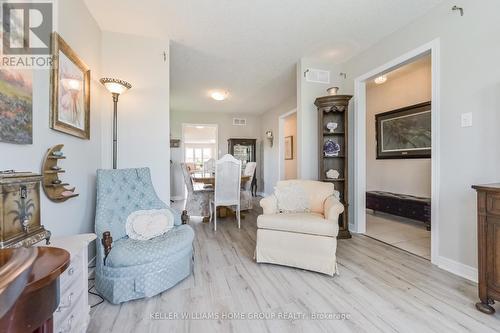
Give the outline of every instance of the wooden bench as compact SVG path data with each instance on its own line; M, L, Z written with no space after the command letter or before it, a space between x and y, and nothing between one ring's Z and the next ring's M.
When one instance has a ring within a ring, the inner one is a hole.
M387 213L419 221L424 222L427 230L430 230L431 226L431 199L427 198L381 191L368 191L366 194L366 208L381 212Z

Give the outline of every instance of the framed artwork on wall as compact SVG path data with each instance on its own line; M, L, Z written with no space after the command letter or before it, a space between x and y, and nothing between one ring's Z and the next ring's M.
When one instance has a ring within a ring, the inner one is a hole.
M32 124L33 120L32 101L33 97L32 84L32 70L24 69L16 69L0 68L0 142L19 144L33 144L32 133Z
M431 145L432 141L431 124L431 103L430 101L375 115L376 117L377 159L395 159L418 158L431 158Z
M59 34L53 32L52 39L53 69L51 73L51 100L50 125L52 129L84 139L90 139L90 70Z
M293 136L288 136L286 137L285 138L285 160L293 160Z
M181 140L179 139L170 139L170 147L173 148L180 148L181 146Z

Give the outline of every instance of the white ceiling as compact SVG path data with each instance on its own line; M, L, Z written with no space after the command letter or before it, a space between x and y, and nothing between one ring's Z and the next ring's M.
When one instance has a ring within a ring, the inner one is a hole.
M295 65L301 57L313 57L326 62L341 63L429 10L443 0L186 0L85 0L89 9L103 30L158 37L169 37L171 41L171 109L181 111L210 111L248 113L262 113L290 98L294 98L296 91ZM217 102L210 99L207 92L212 89L221 89L229 91L229 98L223 102Z

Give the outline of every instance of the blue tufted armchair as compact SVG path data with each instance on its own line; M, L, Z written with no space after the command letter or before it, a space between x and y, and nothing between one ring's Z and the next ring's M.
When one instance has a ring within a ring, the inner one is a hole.
M192 245L194 237L194 233L191 227L182 223L178 212L174 212L175 220L175 225L173 229L162 235L147 241L132 240L126 235L125 226L126 220L129 214L137 210L160 209L171 209L157 197L151 181L149 168L139 168L137 169L105 170L97 170L97 194L95 227L97 235L97 249L95 285L98 292L110 302L116 304L135 299L153 296L170 288L191 274L192 270Z

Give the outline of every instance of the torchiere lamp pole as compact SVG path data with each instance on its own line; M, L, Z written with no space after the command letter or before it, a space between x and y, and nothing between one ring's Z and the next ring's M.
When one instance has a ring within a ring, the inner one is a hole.
M113 112L113 169L117 169L117 107L120 94L124 93L128 90L132 88L131 84L125 81L119 79L109 78L101 78L100 81L108 90L112 95L114 105Z

